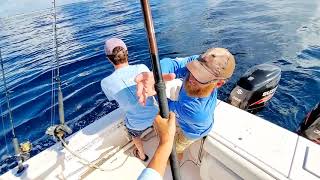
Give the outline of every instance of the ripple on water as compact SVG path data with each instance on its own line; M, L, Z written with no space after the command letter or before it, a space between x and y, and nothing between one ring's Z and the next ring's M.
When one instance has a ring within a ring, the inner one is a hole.
M282 77L275 95L266 108L256 115L290 130L295 131L306 114L320 99L320 58L320 20L317 8L319 1L307 1L301 0L279 1L274 0L266 1L258 0L204 1L200 4L198 0L178 0L172 1L158 0L151 2L160 57L178 57L201 53L210 47L226 47L235 55L237 63L236 70L232 78L219 91L219 99L226 99L239 78L246 70L254 65L264 63L272 63L281 67L282 71ZM59 57L61 66L60 71L65 104L65 115L67 124L76 132L106 114L117 108L118 104L114 101L108 101L100 89L100 81L113 71L113 67L105 58L103 47L105 39L114 36L121 38L125 41L129 50L130 64L144 63L151 68L148 46L139 2L134 0L123 1L117 0L92 0L61 6L57 8ZM58 123L57 98L52 105L51 98L51 67L53 58L52 25L51 11L45 10L34 13L0 19L0 43L11 96L17 135L22 139L28 139L35 145L30 154L34 155L54 144L53 140L44 135L46 128L53 122ZM1 174L15 166L12 157L7 158L5 146L0 146L1 163ZM10 124L6 123L0 137L0 144L5 144L5 137L11 142ZM4 94L0 93L0 100L2 109L6 110ZM13 151L12 144L7 144L11 155ZM54 107L56 113L50 113ZM7 116L4 122L9 122ZM0 89L3 93L2 83Z

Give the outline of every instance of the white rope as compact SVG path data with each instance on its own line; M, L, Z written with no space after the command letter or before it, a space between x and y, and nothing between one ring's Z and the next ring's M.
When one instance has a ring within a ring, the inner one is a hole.
M78 159L82 164L91 168L97 169L101 171L113 171L119 168L124 165L124 164L127 160L129 158L129 154L126 158L120 165L114 168L110 169L108 169L102 168L83 158L78 154L70 149L67 144L63 139L62 137L58 137L61 142L66 150L75 157L79 158Z

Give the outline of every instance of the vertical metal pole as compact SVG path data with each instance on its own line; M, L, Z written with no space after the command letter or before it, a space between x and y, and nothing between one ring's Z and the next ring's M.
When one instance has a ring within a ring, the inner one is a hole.
M13 144L17 160L18 164L18 169L17 173L18 175L25 170L25 166L24 168L22 159L21 154L21 153L18 140L15 136L12 141L13 141Z
M142 8L143 15L144 17L145 27L147 32L150 51L150 54L152 62L152 67L155 80L155 89L157 93L158 99L159 104L160 114L162 117L167 118L169 117L169 111L167 99L165 92L165 84L163 80L162 75L157 46L154 28L151 11L150 7L149 2L148 0L140 0ZM170 162L173 178L175 180L180 180L180 167L179 167L177 159L175 143L174 142L172 151L170 155Z
M6 101L7 101L7 105L9 116L11 127L11 131L13 136L13 140L12 141L15 152L16 157L17 159L18 165L18 169L17 173L18 175L22 172L23 172L25 168L22 163L22 160L21 153L18 140L15 133L13 119L11 108L10 101L7 84L6 82L6 78L5 76L2 56L1 52L1 48L0 51L0 60L2 75L3 83L5 91Z

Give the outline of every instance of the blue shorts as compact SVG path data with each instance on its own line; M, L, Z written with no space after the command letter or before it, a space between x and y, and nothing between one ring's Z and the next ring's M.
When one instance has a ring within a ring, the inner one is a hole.
M130 129L126 127L128 132L132 137L137 138L135 137L140 137L141 136L143 132L144 132L149 128L147 128L143 130L136 130Z

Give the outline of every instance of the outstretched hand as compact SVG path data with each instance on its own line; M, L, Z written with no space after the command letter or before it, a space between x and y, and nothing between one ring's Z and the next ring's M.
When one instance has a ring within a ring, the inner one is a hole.
M136 76L135 81L137 84L137 94L139 101L140 104L145 105L147 98L156 94L155 88L154 87L155 83L153 73L151 72L142 72ZM162 76L164 81L169 81L175 79L175 75L174 73L171 73L167 74L163 74Z

